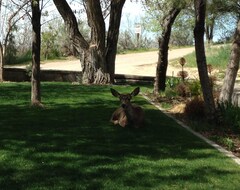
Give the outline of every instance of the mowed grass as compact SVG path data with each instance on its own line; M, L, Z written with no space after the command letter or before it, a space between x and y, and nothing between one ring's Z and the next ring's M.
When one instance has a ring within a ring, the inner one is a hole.
M222 154L180 127L176 122L166 116L147 102L140 96L134 98L134 102L144 108L146 115L146 127L141 129L123 128L112 125L109 121L111 114L119 104L118 100L109 93L110 86L80 86L67 83L42 83L42 100L46 109L36 109L30 107L30 83L1 83L0 88L0 189L37 189L81 189L135 189L139 190L152 189L190 189L240 189L240 167ZM130 92L135 87L131 86L115 86L116 89L122 92ZM142 87L143 91L148 89Z

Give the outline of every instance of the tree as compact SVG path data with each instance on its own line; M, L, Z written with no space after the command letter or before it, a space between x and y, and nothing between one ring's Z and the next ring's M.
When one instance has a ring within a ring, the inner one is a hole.
M31 86L31 102L32 106L42 106L41 101L40 81L40 59L41 39L41 16L40 3L39 1L41 0L32 0L31 2L32 16L31 20L32 24L32 67Z
M240 19L239 4L237 3L238 4L234 4L239 8L235 11L238 12L238 20L237 25L234 36L230 58L227 67L223 83L220 95L219 100L224 103L231 102L232 96L237 75L239 67L240 55Z
M212 92L212 87L211 87L207 69L206 59L204 43L205 21L206 1L207 0L194 0L195 14L195 26L194 31L195 47L197 64L199 75L204 100L208 118L210 122L211 122L215 121L216 117L216 112L214 100Z
M79 30L76 18L72 10L66 0L53 0L54 3L62 17L63 18L71 40L74 46L80 54L80 59L82 67L82 74L83 72L82 82L86 84L105 84L114 82L115 62L120 23L122 10L125 0L120 0L102 1L111 5L107 5L110 9L109 27L106 35L104 16L107 11L103 11L101 7L101 1L99 0L91 0L83 1L83 6L85 7L87 15L88 23L91 29L91 38L90 42L87 41Z
M9 38L12 31L17 22L24 17L25 13L23 13L21 12L26 5L27 5L27 1L20 2L20 4L15 3L17 2L11 1L9 4L9 1L0 0L0 9L1 21L0 19L1 24L0 43L0 81L1 83L4 79L4 73L3 69L4 67L4 63L6 52L6 46L7 48ZM6 14L2 14L3 8L5 13Z
M174 22L172 29L170 41L170 44L174 46L178 46L182 47L183 46L188 46L193 44L194 39L193 35L194 21L194 12L190 6L183 9L181 11Z
M168 13L164 18L162 24L163 29L161 37L159 39L159 53L156 71L156 77L154 87L154 93L157 94L158 94L160 90L163 91L165 91L166 76L168 63L168 56L169 42L171 34L171 29L174 22L178 14L180 13L181 9L177 7L173 6Z
M15 37L12 31L9 35L9 38L8 43L6 47L4 59L4 63L9 64L14 63L16 59L17 50L15 41Z
M159 25L160 23L162 33L158 40L159 46L159 53L157 66L156 71L156 77L154 87L154 94L158 94L160 90L163 91L165 90L166 77L168 62L168 54L169 44L172 28L173 23L183 7L185 6L185 0L184 2L174 1L176 0L168 1L162 1L160 2L156 0L145 0L145 6L147 9L148 13L154 17L157 17L159 20Z
M218 20L221 20L221 16L222 17L227 14L232 12L233 10L231 7L233 1L236 1L234 0L210 0L212 1L207 1L207 5L206 10L207 8L206 15L206 20L205 24L206 28L206 37L208 44L211 44L213 41L214 32Z
M4 81L3 80L3 47L1 41L0 43L0 82ZM2 8L2 0L0 0L0 14L1 16Z

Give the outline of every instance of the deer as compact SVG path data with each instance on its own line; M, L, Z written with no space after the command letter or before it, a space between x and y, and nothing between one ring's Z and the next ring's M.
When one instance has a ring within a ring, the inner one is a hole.
M125 127L128 125L132 125L136 128L143 127L144 125L144 113L143 109L139 106L138 105L134 105L130 102L133 97L138 95L140 91L140 89L141 88L137 87L131 93L123 94L119 93L119 92L112 88L110 89L113 96L119 98L120 102L121 102L121 106L114 111L114 113L113 113L110 121L115 125L119 124L121 127Z

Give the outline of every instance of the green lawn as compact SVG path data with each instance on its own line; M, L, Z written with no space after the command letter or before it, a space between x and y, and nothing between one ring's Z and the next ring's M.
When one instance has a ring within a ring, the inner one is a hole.
M175 122L148 103L140 96L134 98L135 102L143 107L146 113L147 123L145 128L139 129L124 128L113 126L109 121L111 114L119 104L118 100L109 93L110 86L79 86L66 83L42 83L42 100L46 109L36 109L29 107L30 97L30 83L2 83L0 87L0 189L14 190L19 189L34 189L38 190L49 189L89 189L93 190L100 189L125 189L134 189L138 190L155 189L162 190L187 189L191 190L198 189L240 189L240 166L182 128ZM135 87L117 86L118 91L130 91Z

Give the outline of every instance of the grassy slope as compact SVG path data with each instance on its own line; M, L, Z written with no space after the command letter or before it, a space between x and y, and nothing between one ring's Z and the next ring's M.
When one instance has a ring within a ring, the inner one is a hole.
M228 44L220 46L214 46L208 47L208 45L205 49L206 57L207 64L211 64L213 67L213 69L225 70L229 60L230 54L230 52L231 46ZM196 68L197 67L195 51L183 57L186 59L186 63L185 67L187 71L187 67L192 67ZM172 62L171 64L175 66L179 66L180 68L179 59L177 59L173 61Z
M134 189L232 189L238 189L240 185L240 168L232 161L183 129L140 97L135 98L135 102L143 106L145 110L147 119L147 126L143 129L122 128L113 126L108 122L111 114L119 103L117 99L111 96L108 86L74 86L67 83L43 83L42 88L43 101L46 106L45 110L29 108L30 92L30 85L26 83L5 83L0 85L0 189ZM134 87L115 87L120 91L130 91Z

